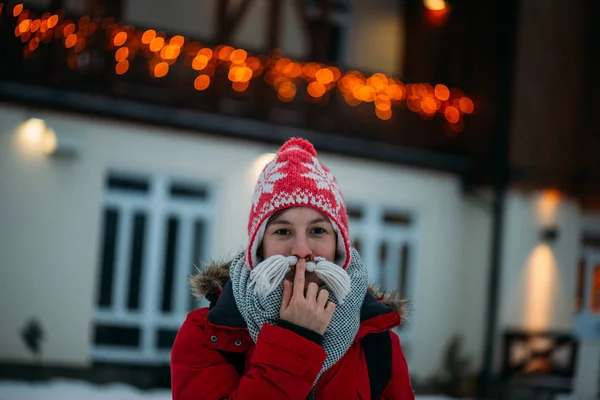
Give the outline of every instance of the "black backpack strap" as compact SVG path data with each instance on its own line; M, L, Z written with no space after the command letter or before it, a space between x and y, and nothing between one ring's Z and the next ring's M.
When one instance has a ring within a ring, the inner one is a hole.
M363 347L368 371L371 395L371 400L378 400L385 389L392 376L392 344L389 330L379 333L375 333L369 334L362 339Z

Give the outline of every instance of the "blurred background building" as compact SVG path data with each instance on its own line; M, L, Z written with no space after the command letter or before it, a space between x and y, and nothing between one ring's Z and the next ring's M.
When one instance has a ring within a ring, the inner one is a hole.
M282 142L295 135L310 139L339 180L348 205L351 234L368 267L371 281L387 290L397 290L411 302L411 318L398 329L418 394L439 393L451 396L527 398L546 393L571 393L578 388L596 388L600 377L597 352L600 327L600 136L594 116L600 107L599 34L592 24L600 9L598 2L531 1L339 0L34 0L26 2L0 1L0 300L0 378L31 380L65 376L100 382L123 381L142 387L169 387L168 350L187 312L204 304L192 299L186 278L208 260L233 256L245 243L250 197L259 172Z

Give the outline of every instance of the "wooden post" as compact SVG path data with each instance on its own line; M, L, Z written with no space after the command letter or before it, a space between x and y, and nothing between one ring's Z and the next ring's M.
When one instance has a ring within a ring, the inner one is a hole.
M281 0L270 0L269 15L269 25L267 31L267 36L265 42L267 46L267 51L272 51L272 50L280 47L281 25L281 4L282 4Z

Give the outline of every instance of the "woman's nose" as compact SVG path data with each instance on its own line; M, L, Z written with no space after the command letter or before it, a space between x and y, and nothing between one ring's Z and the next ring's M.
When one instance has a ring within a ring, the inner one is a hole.
M294 245L292 249L292 254L299 258L306 258L307 260L312 259L312 251L309 245L307 238L303 235L297 235L295 238Z

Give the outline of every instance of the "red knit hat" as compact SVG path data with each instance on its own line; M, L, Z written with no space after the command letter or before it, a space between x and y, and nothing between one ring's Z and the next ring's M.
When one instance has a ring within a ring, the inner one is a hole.
M336 263L346 270L350 262L350 247L346 209L341 191L334 176L317 158L317 154L312 144L306 140L298 138L292 138L283 144L272 161L263 169L255 188L248 224L249 243L247 250L247 260L251 270L259 263L257 252L262 240L269 217L278 211L292 207L309 207L321 212L329 218L337 235L337 256Z

